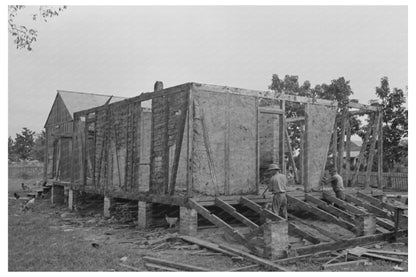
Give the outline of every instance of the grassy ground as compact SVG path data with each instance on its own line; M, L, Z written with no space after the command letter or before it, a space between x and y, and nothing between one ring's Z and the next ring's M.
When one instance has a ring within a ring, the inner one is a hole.
M171 229L161 228L150 230L140 230L136 228L118 224L105 219L96 214L82 215L78 212L71 212L64 206L51 206L49 199L36 199L34 209L26 212L21 212L21 204L28 200L21 200L9 199L8 249L9 263L9 271L130 271L127 268L120 266L122 258L126 259L123 263L137 268L141 271L148 271L144 264L142 257L147 255L164 259L203 267L216 271L225 271L243 266L250 265L249 261L234 260L229 257L201 249L191 247L182 241L171 241L164 247L153 249L146 243L154 239L176 231ZM369 260L370 264L363 266L353 266L341 268L334 268L328 271L392 271L395 264L378 260ZM283 265L293 271L320 271L320 265L330 259L329 255L326 259L311 259ZM9 197L13 197L13 192L18 191L21 195L20 186L21 180L10 180L9 185ZM407 252L407 245L383 244L383 250L395 250ZM208 229L200 231L199 235L206 239L214 238L218 239L221 236ZM265 271L261 266L251 270L256 271ZM399 266L407 270L407 261ZM99 246L94 248L93 244Z

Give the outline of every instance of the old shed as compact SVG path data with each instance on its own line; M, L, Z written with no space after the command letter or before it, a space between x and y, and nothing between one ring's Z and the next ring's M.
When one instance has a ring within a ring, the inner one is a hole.
M103 105L108 102L116 102L125 98L119 97L114 97L107 95L58 90L54 101L44 126L46 134L46 145L44 171L44 175L45 179L55 179L65 181L71 181L71 166L73 123L73 113L79 111L89 108Z

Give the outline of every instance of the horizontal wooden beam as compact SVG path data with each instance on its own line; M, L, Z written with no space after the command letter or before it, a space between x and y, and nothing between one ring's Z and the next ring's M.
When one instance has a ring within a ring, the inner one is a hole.
M258 109L260 113L273 114L284 115L285 113L285 111L280 109L278 109L267 107L259 107Z
M240 199L240 203L245 206L251 209L267 218L271 220L278 221L285 220L285 219L274 213L268 210L263 208L259 205L256 203L245 197L241 197Z
M350 108L354 108L364 110L373 111L377 111L378 109L378 107L365 104L358 103L354 102L350 102L346 105Z
M327 203L321 200L310 195L306 194L305 197L307 202L310 202L317 205L320 208L330 213L347 221L353 223L355 219L355 216L339 209L333 206L328 205Z
M305 117L301 117L303 116L299 117L296 117L286 118L286 123L288 123L300 121L304 121L305 119Z
M301 229L300 227L295 224L291 222L288 223L289 232L290 234L294 234L300 236L300 237L309 241L314 244L318 244L322 242L317 238L313 236L313 235L306 231Z
M306 203L291 196L287 195L288 203L290 205L309 212L319 217L323 220L325 220L336 224L350 231L355 233L358 229L352 224L336 217L331 214L311 205Z
M335 204L349 212L350 212L355 215L364 215L368 214L367 212L360 209L344 201L333 196L326 192L323 192L323 198L331 203Z
M395 212L397 208L403 209L407 209L407 206L404 205L396 206L386 203L376 198L360 192L358 191L356 195L369 203L381 209L386 209L392 212Z
M365 245L384 241L388 241L396 235L393 231L388 233L378 234L374 235L357 237L348 239L343 239L336 242L320 244L316 245L308 246L297 248L294 249L299 255L303 255L318 252L329 250L334 251L341 250L349 248L352 248L356 246ZM398 237L404 237L408 235L408 230L400 230L396 233Z
M367 203L349 194L345 194L345 198L347 202L353 203L364 208L368 211L376 215L377 216L386 218L394 220L394 218L385 211L373 205Z
M194 89L204 91L228 93L241 95L254 96L266 99L271 99L282 100L291 102L304 103L308 103L320 105L333 106L337 106L338 104L336 100L328 100L324 99L314 98L299 96L285 94L281 94L275 95L275 93L271 91L266 91L252 90L240 88L223 86L213 85L207 84L191 83Z
M222 200L218 198L216 198L215 201L215 205L219 207L238 220L249 227L250 228L255 230L259 228L259 226L246 217L240 213L233 207L227 203Z

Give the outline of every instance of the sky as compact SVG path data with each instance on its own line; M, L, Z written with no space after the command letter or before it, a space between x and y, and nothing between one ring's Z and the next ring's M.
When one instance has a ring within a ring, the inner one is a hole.
M132 97L144 92L152 91L154 82L159 80L164 82L164 88L188 82L195 82L261 90L267 90L273 73L283 77L287 74L299 76L300 82L307 80L313 85L325 83L342 76L349 80L355 96L362 104L375 97L375 87L379 85L381 77L388 75L391 87L405 88L408 83L408 19L407 6L184 6L70 6L63 13L47 22L33 22L30 17L30 6L19 15L16 22L36 27L39 33L37 42L33 44L33 51L16 50L10 35L8 45L8 132L13 138L24 126L39 133L44 125L58 89Z

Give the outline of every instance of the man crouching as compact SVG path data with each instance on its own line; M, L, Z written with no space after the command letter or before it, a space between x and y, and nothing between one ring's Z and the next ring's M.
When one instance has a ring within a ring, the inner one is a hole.
M287 219L287 200L286 195L287 185L288 181L285 175L280 173L280 169L278 165L274 164L270 164L267 171L271 176L267 185L268 186L263 193L263 196L267 190L273 193L272 211L277 214L282 216L283 218Z

